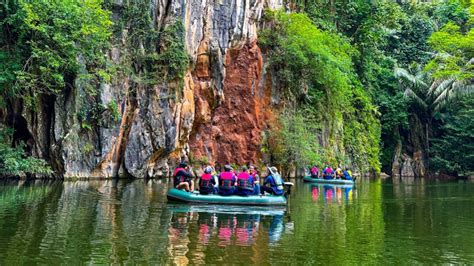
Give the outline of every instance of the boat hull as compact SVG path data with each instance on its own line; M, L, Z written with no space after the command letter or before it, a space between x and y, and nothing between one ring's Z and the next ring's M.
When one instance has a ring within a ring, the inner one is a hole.
M173 201L192 203L209 204L232 205L238 205L261 206L282 206L286 205L287 201L286 197L282 196L275 196L271 195L265 196L239 196L235 195L229 196L223 196L211 194L212 195L204 195L193 193L187 192L183 190L173 188L167 192L167 196L168 200Z
M319 178L313 178L309 176L305 176L303 179L304 182L315 183L324 184L343 185L353 185L355 181L351 180L333 179L328 179L330 180Z

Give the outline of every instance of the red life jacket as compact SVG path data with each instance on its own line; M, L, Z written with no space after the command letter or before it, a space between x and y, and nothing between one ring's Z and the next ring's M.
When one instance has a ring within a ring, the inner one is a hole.
M203 190L207 190L211 185L212 175L208 173L204 173L201 177L200 185L200 189Z
M178 167L178 168L175 169L173 174L173 178L174 176L176 179L176 175L177 175L179 171L187 171L183 168ZM185 182L185 178L184 176L180 176L179 181L180 182Z
M223 172L220 174L219 183L219 188L225 190L230 189L234 186L233 181L233 176L234 176L232 172Z
M239 189L252 190L253 192L253 182L250 182L250 176L249 174L245 172L240 172L237 178L237 185Z

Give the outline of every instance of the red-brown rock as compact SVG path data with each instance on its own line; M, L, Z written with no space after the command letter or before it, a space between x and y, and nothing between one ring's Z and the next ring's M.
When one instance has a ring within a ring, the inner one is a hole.
M267 127L267 119L272 116L269 106L271 93L267 92L265 87L259 87L259 82L261 78L263 65L261 52L255 41L245 45L240 49L232 49L227 52L225 61L226 73L223 92L224 98L219 106L212 110L214 98L210 87L207 81L198 81L201 75L196 76L195 85L196 118L193 132L191 135L189 144L193 158L198 159L207 158L210 162L243 164L248 162L257 163L261 157L260 149L262 140L262 131ZM199 69L207 69L204 65Z

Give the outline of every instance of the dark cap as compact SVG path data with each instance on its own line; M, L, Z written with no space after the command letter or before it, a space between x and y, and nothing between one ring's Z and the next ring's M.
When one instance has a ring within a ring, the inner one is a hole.
M188 166L186 162L182 162L179 164L179 168L180 167L184 168Z

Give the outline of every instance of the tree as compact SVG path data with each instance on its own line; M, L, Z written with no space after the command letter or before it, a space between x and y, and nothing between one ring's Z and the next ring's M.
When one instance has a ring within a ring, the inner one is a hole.
M0 82L2 89L0 97L21 97L26 104L34 102L38 94L58 94L67 89L72 87L74 79L78 78L98 84L100 80L109 78L107 73L103 70L105 65L105 56L104 49L108 47L108 42L111 35L111 28L110 12L103 9L101 0L88 0L82 1L74 0L53 2L49 1L10 0L0 4L0 58L6 59L0 62L1 75ZM90 95L95 95L95 86L90 86L88 91ZM86 70L87 74L78 75L82 67Z
M0 107L3 121L0 121L1 134L0 141L0 175L18 175L28 173L38 173L47 174L52 173L44 161L32 157L23 150L23 145L13 138L16 134L3 132L11 131L5 127L4 123L8 123L9 117L16 117L15 112L34 112L38 110L38 104L43 102L39 99L44 96L52 99L74 89L74 84L79 81L83 84L86 95L82 100L88 103L89 113L101 107L94 103L99 83L109 81L110 75L106 69L106 55L105 51L109 46L111 34L111 25L110 12L104 9L102 0L77 0L49 1L7 0L0 3Z
M378 113L368 93L357 77L352 61L355 51L346 38L327 30L323 30L315 26L312 20L304 14L277 12L266 12L267 28L260 33L259 44L265 49L270 61L269 67L277 74L278 84L282 91L282 97L287 105L287 111L297 109L301 114L291 112L283 116L294 117L288 122L291 126L287 132L300 133L307 142L296 142L292 151L301 150L291 156L285 155L281 158L289 158L298 163L307 159L298 156L308 147L324 145L324 160L335 164L342 161L347 161L358 167L365 172L371 170L380 171L379 156L380 124L376 117ZM300 115L307 118L312 117L312 123L319 124L319 129L309 130L302 128L295 128L297 119ZM295 136L281 139L291 142L299 137ZM323 135L326 139L324 143L317 138L318 134ZM313 158L312 150L305 156ZM286 121L282 121L284 129Z
M455 105L450 106L447 111L442 117L444 123L441 127L441 132L438 137L433 139L431 163L433 170L448 174L456 175L463 174L474 171L474 108L473 110L474 100L471 96L461 100Z

